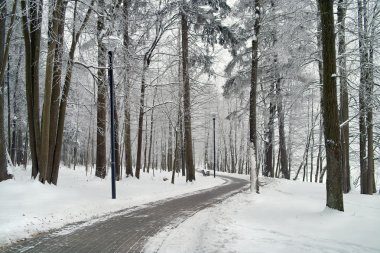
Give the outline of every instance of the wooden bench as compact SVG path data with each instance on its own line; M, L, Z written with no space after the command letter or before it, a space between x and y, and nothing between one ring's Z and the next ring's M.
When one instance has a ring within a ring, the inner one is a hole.
M208 171L202 170L203 177L204 176L210 176L210 171Z

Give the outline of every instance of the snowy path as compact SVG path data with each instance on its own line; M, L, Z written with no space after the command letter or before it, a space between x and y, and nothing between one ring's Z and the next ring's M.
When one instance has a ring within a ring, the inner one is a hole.
M228 177L223 177L226 181L223 185L207 190L200 191L190 195L152 203L133 209L129 209L118 212L118 214L102 221L99 221L89 225L79 223L48 233L44 233L35 237L10 246L6 248L0 249L0 252L90 252L141 252L147 239L154 235L164 227L168 225L172 227L176 227L183 221L203 209L211 206L242 190L242 188L248 184L246 180Z

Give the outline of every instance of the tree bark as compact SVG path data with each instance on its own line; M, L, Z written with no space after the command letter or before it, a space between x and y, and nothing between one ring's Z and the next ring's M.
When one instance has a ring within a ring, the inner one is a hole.
M107 162L106 153L106 114L107 100L106 69L106 49L105 45L103 41L103 37L105 18L105 4L104 0L98 0L98 10L97 31L98 53L98 66L99 68L97 72L98 79L97 80L98 93L97 102L97 133L96 156L96 176L101 178L105 178L106 174L106 166Z
M252 56L251 81L250 98L249 107L250 105L249 114L249 137L251 149L252 152L250 161L251 165L250 179L251 183L251 192L259 193L259 183L258 179L259 171L257 145L257 114L256 109L258 78L258 65L259 61L258 52L258 37L260 29L260 21L261 17L260 8L260 4L259 0L255 0L255 16L254 33L255 37L252 41Z
M327 164L327 179L326 184L327 196L326 205L331 208L344 212L342 188L342 182L340 166L341 157L339 123L337 98L336 77L336 62L335 41L334 26L333 5L333 1L327 0L318 0L320 11L322 31L322 43L323 75L323 95L324 99L323 110L325 141Z
M149 143L148 160L147 170L148 174L150 169L152 156L151 157L152 152L153 140L153 136L154 118L154 112L155 100L157 93L157 86L154 91L153 102L152 104L153 106L151 113L150 123L150 130ZM152 167L153 169L153 164Z
M129 72L129 59L128 61L129 53L128 49L129 47L129 31L128 27L129 23L129 14L128 10L130 1L128 0L123 0L123 10L124 18L123 35L124 57L124 62L126 66L125 69L125 81L126 85L125 89L124 112L124 122L125 134L124 138L125 152L125 156L126 176L133 176L132 161L131 135L130 124L130 89L131 83L128 76Z
M135 175L139 180L140 176L141 162L142 142L143 127L144 107L145 95L146 79L145 81L147 71L149 66L148 61L149 60L147 54L145 54L143 62L142 77L141 81L140 100L140 105L138 123L138 135L137 152L136 163Z
M38 157L39 153L40 141L39 99L39 73L40 49L41 27L43 0L31 0L27 9L27 5L26 0L21 0L22 18L22 27L25 47L25 75L26 95L28 119L28 125L30 145L32 165L32 177L36 178L40 170Z
M276 83L277 103L278 120L279 140L280 165L281 171L285 179L290 179L290 175L288 167L288 156L286 147L285 126L284 113L282 103L282 96L281 79L279 78Z
M189 76L188 55L188 23L187 18L185 13L181 13L182 49L182 56L183 78L183 92L184 98L183 96L184 102L183 100L184 105L183 110L184 108L184 141L185 157L186 169L186 181L192 182L195 178L195 168L193 162L192 136L191 123L191 111L190 88Z
M345 24L347 3L346 0L339 0L338 3L337 15L338 41L338 63L340 87L340 124L344 124L341 128L341 132L342 166L342 176L343 174L342 182L343 192L347 193L351 190L350 183L350 176L349 153L349 124L348 120L349 114L349 107L348 88L346 68L346 49L345 32L346 28Z
M366 121L367 123L366 114L366 100L367 74L367 61L368 57L365 37L366 30L363 23L364 13L363 6L365 6L361 0L357 0L358 8L358 30L359 42L360 64L360 73L359 96L359 122L360 142L359 140L360 150L359 154L360 158L360 176L361 194L368 194L368 187L367 183L368 179L368 166L366 157L367 155L367 130Z
M55 57L53 69L52 92L51 96L50 125L50 129L48 159L46 178L47 182L50 183L52 182L52 176L54 168L54 152L56 148L57 135L58 125L59 109L61 93L61 86L62 64L63 47L64 39L64 24L66 7L66 3L62 4L58 14L59 16L58 21L59 21L57 33L57 41L55 51Z

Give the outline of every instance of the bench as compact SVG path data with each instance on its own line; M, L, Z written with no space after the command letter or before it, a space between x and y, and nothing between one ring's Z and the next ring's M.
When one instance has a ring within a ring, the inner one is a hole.
M204 176L210 176L210 171L208 171L202 170L203 177Z

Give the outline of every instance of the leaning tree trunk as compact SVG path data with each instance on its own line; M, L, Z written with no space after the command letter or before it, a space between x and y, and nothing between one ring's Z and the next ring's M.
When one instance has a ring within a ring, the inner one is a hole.
M59 108L56 138L54 152L51 177L51 183L56 185L58 180L59 167L61 159L61 153L63 142L64 126L67 104L68 97L71 84L72 73L74 61L74 57L77 43L79 39L80 35L88 21L90 17L92 11L92 7L94 3L94 0L92 0L91 4L87 10L85 18L82 23L79 30L75 34L75 29L73 32L71 44L69 52L69 57L67 61L66 67L66 71Z
M328 207L342 211L344 210L342 188L342 180L340 168L340 161L341 157L339 123L337 98L336 77L336 62L335 41L334 26L333 5L333 1L327 0L317 0L320 7L320 12L322 31L322 43L323 75L323 95L324 99L323 112L324 123L325 143L327 163L327 179L326 183L327 197L326 204Z
M106 74L106 49L105 45L103 41L103 35L105 19L105 5L104 0L98 0L98 15L97 30L98 52L98 66L100 67L97 74L98 76L97 85L98 89L97 106L97 132L96 155L96 176L101 178L105 178L106 174L106 166L107 162L106 157L106 118L107 112L106 108L107 104L106 101L107 97Z
M190 88L189 76L188 53L188 23L187 18L185 13L181 13L182 37L182 55L183 77L183 90L184 108L183 106L184 114L184 147L185 151L186 175L186 181L192 182L195 178L195 168L193 162L192 136L191 127L191 111Z
M38 159L40 143L40 131L39 108L39 81L40 53L42 13L42 3L38 0L31 0L27 7L27 0L21 0L22 18L22 27L25 46L25 75L26 97L27 103L28 125L30 145L32 165L32 177L36 178L39 172L39 163Z

